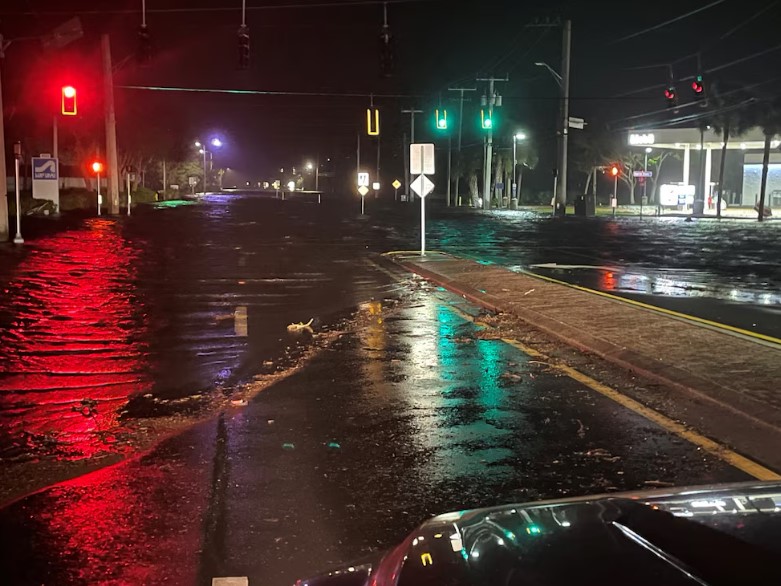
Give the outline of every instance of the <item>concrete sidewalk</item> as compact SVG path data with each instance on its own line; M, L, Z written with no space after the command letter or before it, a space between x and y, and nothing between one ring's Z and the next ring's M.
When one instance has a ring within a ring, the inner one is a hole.
M423 258L413 253L390 253L391 258L409 270L491 310L513 315L556 339L684 394L695 402L720 409L749 429L768 433L773 442L781 438L781 345L689 320L617 299L492 265L486 265L440 253L431 253Z

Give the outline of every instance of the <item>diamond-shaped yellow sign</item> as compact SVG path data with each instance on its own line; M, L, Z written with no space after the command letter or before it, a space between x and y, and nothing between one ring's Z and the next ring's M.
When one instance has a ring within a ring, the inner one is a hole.
M362 185L359 187L358 188L358 192L359 192L361 196L365 196L368 192L369 190L366 186Z
M401 186L401 182L397 179L393 181L392 185L394 188L395 189L399 189Z

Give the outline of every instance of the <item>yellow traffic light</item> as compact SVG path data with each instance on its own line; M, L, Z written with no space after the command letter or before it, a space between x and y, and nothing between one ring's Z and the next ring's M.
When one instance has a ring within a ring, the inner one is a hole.
M379 113L378 108L368 108L366 116L367 116L367 134L370 136L380 136Z

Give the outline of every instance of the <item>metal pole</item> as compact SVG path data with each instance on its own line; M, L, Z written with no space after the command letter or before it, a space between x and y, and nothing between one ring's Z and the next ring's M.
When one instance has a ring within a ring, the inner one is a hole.
M560 205L559 214L564 216L566 208L568 164L568 145L569 111L570 65L571 39L571 20L565 20L563 30L562 53L562 67L561 71L562 83L561 133L558 172L558 180L556 190L556 202Z
M425 194L423 190L420 195L421 205L421 256L425 256ZM421 170L425 172L425 149L421 149ZM423 184L421 184L421 189L423 189Z
M206 196L207 173L206 152L205 143L202 149L203 153L203 195Z
M409 202L413 202L414 198L410 186L412 179L411 173L408 167L409 153L409 148L405 146L403 155L403 159L405 166L405 188ZM422 113L422 111L411 108L407 110L401 109L402 114L410 114L410 144L415 144L415 114Z
M450 136L448 136L448 148L447 171L447 177L446 200L446 206L450 208L451 202L451 176L452 154L452 140Z
M462 130L464 95L465 89L460 87L459 123L457 146L457 150L459 158L459 164L463 169L463 164L461 152L462 150ZM455 188L457 203L460 207L461 203L461 200L459 188L460 180L460 172L456 177L456 181Z
M315 190L319 192L319 153L318 153L316 158L315 177ZM318 198L318 203L320 203L319 200L319 195Z
M5 141L3 115L2 76L2 69L0 66L0 241L6 241L9 235L9 225L6 176ZM0 54L2 54L5 44L1 34L0 37Z
M363 195L361 195L361 215L364 215L365 213L365 196Z
M52 154L55 159L58 159L58 116L54 114L53 119L53 145Z
M96 173L97 181L97 215L100 216L101 214L101 197L100 186L101 188L100 181L100 173L98 172Z
M165 192L167 187L166 166L166 162L164 159L162 162L162 180L163 186L162 184L164 198L165 200Z
M513 158L512 177L511 194L511 198L516 198L517 196L516 177L517 179L517 140L515 135L513 135Z
M16 219L17 229L14 241L15 244L23 244L24 240L21 234L21 212L20 189L20 161L19 154L15 154L15 189L16 211ZM4 177L2 181L6 181ZM16 144L20 146L18 142Z
M127 173L127 212L128 216L131 215L131 182L130 173Z
M617 196L617 175L614 179L614 191L613 198L611 202L612 206L612 215L614 218L616 214Z
M520 204L521 200L522 179L523 177L523 165L521 165L520 170L518 183L517 194L518 203Z
M647 186L648 178L646 175L643 182L643 195L641 199L640 212L641 218L643 214L643 206L644 200L647 200ZM644 165L644 171L647 175L648 155L648 151L647 148L645 152Z
M119 177L116 128L112 66L109 35L104 33L101 38L101 43L103 62L104 99L105 122L106 126L107 169L108 209L109 214L119 214Z
M377 156L376 165L376 174L375 181L382 183L380 180L380 159L381 147L380 136L377 136L377 147L376 152ZM375 198L378 198L379 194L379 189L375 193Z
M360 132L358 132L357 135L357 154L356 161L357 159L356 168L356 182L357 184L358 177L358 173L360 173Z

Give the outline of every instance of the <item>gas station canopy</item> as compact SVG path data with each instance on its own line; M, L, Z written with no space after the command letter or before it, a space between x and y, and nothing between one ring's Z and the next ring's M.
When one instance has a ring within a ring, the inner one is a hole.
M628 144L632 146L661 148L683 150L693 149L698 151L701 147L701 137L702 139L702 148L711 150L723 148L723 137L721 132L717 132L712 128L706 129L702 134L698 128L681 128L679 129L659 129L637 130L631 131L628 136ZM738 136L731 136L727 145L727 149L755 150L764 148L765 135L760 128L756 127ZM771 143L771 148L777 148L781 143L778 136Z

